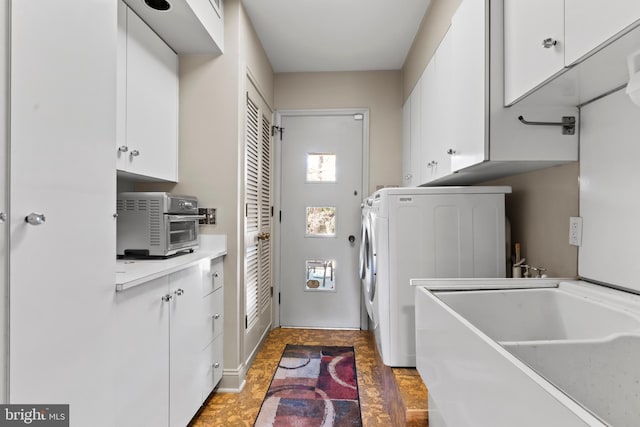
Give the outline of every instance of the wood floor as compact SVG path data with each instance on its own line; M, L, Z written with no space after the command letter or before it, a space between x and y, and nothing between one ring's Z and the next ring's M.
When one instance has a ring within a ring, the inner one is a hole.
M378 355L372 334L366 331L289 329L282 328L271 331L247 374L245 388L239 393L214 393L201 411L192 421L191 427L226 426L253 426L262 402L286 344L327 345L351 345L355 346L357 375L363 427L416 426L426 426L426 389L414 370L398 370L398 385L403 389L400 396L394 380L395 376L391 369L383 365ZM404 399L414 400L411 404L420 408L404 408L397 404ZM418 412L422 414L423 418L414 416Z

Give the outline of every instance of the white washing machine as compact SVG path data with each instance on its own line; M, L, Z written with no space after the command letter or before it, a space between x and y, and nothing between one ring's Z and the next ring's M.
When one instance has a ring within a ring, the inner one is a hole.
M371 276L369 281L364 280L365 287L371 282L369 294L372 324L378 349L385 365L396 367L415 367L415 314L414 291L410 284L411 278L469 278L473 277L490 278L505 277L506 264L505 249L505 194L512 192L510 187L471 186L467 187L419 187L382 189L372 195L372 204L369 214L369 244L371 248Z

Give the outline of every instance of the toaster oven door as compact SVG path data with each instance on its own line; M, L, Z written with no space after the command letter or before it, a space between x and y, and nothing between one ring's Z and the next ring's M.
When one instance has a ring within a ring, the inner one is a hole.
M205 216L199 215L165 215L166 222L168 251L173 252L179 250L197 246L198 242L198 228L199 220Z

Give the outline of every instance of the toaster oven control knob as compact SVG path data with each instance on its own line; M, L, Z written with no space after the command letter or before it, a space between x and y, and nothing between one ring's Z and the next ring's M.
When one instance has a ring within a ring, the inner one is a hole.
M34 212L25 217L26 222L32 225L39 225L43 224L46 220L46 219L45 215L41 213L37 213Z

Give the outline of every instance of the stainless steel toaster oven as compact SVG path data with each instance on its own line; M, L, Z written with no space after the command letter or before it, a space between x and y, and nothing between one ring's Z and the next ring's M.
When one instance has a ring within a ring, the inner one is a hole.
M165 192L124 192L117 195L117 255L128 257L166 257L185 251L192 251L198 247L198 228L199 220L204 217L198 214L198 202L196 197L170 194Z

